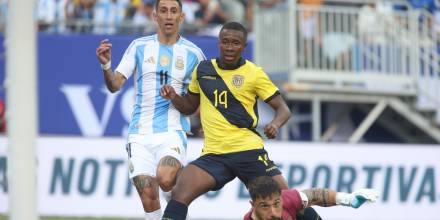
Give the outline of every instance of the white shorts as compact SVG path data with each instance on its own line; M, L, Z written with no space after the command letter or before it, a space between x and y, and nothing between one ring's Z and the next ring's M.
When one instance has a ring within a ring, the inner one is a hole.
M157 165L162 158L166 156L171 156L177 159L183 166L186 162L186 151L187 139L185 131L170 131L172 132L167 132L152 134L128 134L128 142L126 146L128 157L128 166L130 179L139 175L143 175L156 176Z

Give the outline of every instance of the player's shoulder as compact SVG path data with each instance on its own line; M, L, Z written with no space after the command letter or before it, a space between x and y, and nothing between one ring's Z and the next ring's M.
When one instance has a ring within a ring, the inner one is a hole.
M132 43L134 45L145 44L149 42L153 42L157 40L156 34L154 35L152 35L140 37L133 40Z
M248 68L256 69L260 69L262 68L251 61L246 59L245 62L245 66L249 67Z
M182 36L181 37L181 44L184 46L195 49L199 49L200 51L200 48L195 44L193 42Z
M243 220L252 220L251 213L252 215L252 209L246 213L243 218Z
M206 59L208 60L204 60L199 63L199 66L212 66L212 59Z
M294 201L301 201L301 199L300 192L296 189L284 189L286 190L282 190L282 194L281 194L284 200L289 201L287 200Z
M244 68L245 68L248 70L245 72L249 73L246 75L257 77L255 76L260 76L265 74L262 67L261 67L257 65L251 61L247 60L245 60Z
M215 72L215 69L213 65L212 64L212 60L208 59L209 60L204 60L200 61L196 68L198 76L202 76L200 74L204 75L205 74L211 74Z
M195 44L189 40L184 37L181 36L180 45L181 45L190 51L196 54L196 55L200 55L204 56L203 51Z

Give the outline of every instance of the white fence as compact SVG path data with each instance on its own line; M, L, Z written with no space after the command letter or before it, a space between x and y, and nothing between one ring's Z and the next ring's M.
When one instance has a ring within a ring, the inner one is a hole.
M440 97L440 78L439 56L437 49L439 38L434 27L435 23L432 15L425 11L417 11L410 8L406 11L396 11L389 7L376 6L350 7L296 4L296 0L289 0L288 6L269 10L257 8L255 18L255 61L270 73L289 73L290 81L297 84L308 84L312 89L321 90L345 91L365 93L379 93L401 95L418 95L419 104L427 108L439 109Z

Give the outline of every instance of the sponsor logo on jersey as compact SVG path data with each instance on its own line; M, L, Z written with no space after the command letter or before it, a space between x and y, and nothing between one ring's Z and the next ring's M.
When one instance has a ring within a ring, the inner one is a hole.
M214 76L203 76L200 78L204 79L211 80L215 80L218 79Z
M151 56L146 60L144 61L147 63L154 64L155 62L155 60L153 56Z

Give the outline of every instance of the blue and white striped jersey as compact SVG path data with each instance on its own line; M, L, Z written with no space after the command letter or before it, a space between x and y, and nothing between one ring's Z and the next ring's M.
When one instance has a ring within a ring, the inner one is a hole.
M181 36L174 45L167 45L159 43L157 34L136 39L129 46L115 71L122 73L128 79L133 73L136 93L134 108L129 128L128 134L146 134L163 132L177 130L190 131L189 118L180 113L172 104L170 100L163 99L160 95L160 89L165 84L171 84L177 93L184 94L186 91L191 78L192 72L199 62L206 59L201 49L191 42Z

